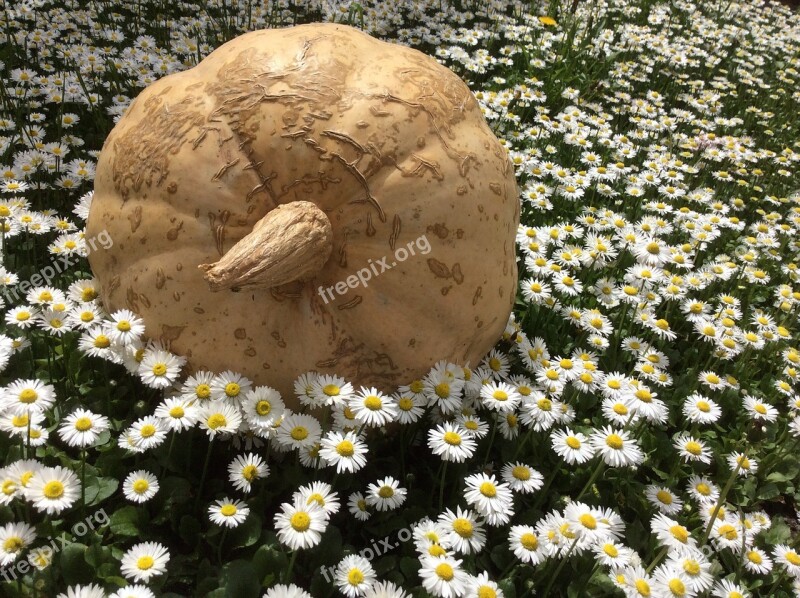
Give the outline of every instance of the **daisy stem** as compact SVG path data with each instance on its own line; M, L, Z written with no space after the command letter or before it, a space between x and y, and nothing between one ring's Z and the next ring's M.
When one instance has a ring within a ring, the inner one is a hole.
M538 497L531 510L536 510L539 506L541 502L546 495L560 468L561 460L559 460L554 466L541 490L538 493Z
M575 500L579 501L583 496L591 487L599 476L603 469L605 462L601 459L592 474L590 478L585 485Z
M207 474L209 464L212 452L213 444L213 440L209 440L208 447L204 463L203 472L202 470L201 479L197 491L197 495L195 505L195 511L197 511L201 498L203 488Z
M484 470L488 462L491 451L492 446L496 435L498 425L498 421L495 416L494 422L487 449L483 464L483 468Z
M227 535L228 531L227 525L223 530L217 549L217 554L218 562L221 567L223 563L222 558L223 545Z
M448 461L443 461L441 480L440 482L439 503L439 512L442 512L444 497L445 482L445 478L446 474Z
M284 582L287 584L291 583L291 576L297 555L297 551L295 549L291 554L288 567L286 571L285 576Z
M707 542L719 511L734 483L741 465L737 459L737 464L726 484L719 496L717 500L704 534L703 538L700 544L701 549Z
M781 571L778 575L775 581L769 589L765 596L771 596L775 595L774 592L783 580L786 574L785 570L781 569Z
M650 563L646 569L646 573L649 574L667 554L669 551L669 546L664 546L654 558Z
M86 462L86 450L81 448L81 508L82 512L85 512L86 504L85 498L86 490L85 478Z
M564 556L560 561L558 566L556 569L554 575L550 579L542 595L545 596L549 596L550 589L561 571L566 563L572 551L576 545L580 538L578 537L572 542Z

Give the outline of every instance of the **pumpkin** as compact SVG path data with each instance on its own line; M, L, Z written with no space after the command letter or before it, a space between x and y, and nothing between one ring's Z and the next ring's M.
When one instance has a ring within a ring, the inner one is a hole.
M192 69L164 77L143 90L109 134L99 158L86 236L107 232L114 242L108 250L91 252L89 260L107 310L131 309L144 319L148 335L186 358L191 370L233 370L280 390L291 406L293 381L306 370L340 375L355 383L389 389L422 376L438 360L475 365L502 335L516 295L515 239L519 217L518 190L507 152L488 127L477 102L460 78L430 57L407 47L379 41L353 28L337 24L317 24L247 33L221 46Z

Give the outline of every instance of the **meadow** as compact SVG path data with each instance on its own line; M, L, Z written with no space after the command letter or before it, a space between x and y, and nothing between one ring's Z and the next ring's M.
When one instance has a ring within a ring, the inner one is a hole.
M781 4L762 0L543 2L462 0L348 1L342 0L86 1L0 0L0 312L0 595L12 598L285 597L684 597L800 596L800 393L800 237L800 118L800 15ZM319 21L344 23L435 57L469 84L489 125L508 150L520 191L521 219L516 241L519 285L512 315L495 348L478 364L432 363L428 375L393 389L364 389L343 378L297 371L296 395L305 410L292 413L279 393L234 371L185 373L181 357L146 339L144 323L132 310L106 311L85 256L114 244L112 236L84 234L98 156L107 135L140 91L165 75L191 68L216 47L246 31ZM324 405L332 416L320 419L308 413Z

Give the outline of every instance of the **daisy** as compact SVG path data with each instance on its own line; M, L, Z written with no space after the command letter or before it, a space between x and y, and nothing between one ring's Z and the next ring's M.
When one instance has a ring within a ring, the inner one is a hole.
M743 563L746 569L753 574L766 575L772 570L773 562L766 552L757 547L753 546L746 550L742 556Z
M403 392L398 392L392 395L397 407L397 413L396 420L402 425L406 425L417 422L424 412L424 408L426 401L425 397L421 393Z
M359 422L369 427L379 427L387 424L393 421L397 416L397 407L393 400L389 396L385 395L374 388L365 388L363 387L348 400L348 405Z
M300 414L292 414L284 417L281 422L275 438L278 444L288 449L303 448L320 442L321 438L321 427L319 421L312 416Z
M511 490L525 494L533 493L543 487L544 481L542 474L536 470L525 464L520 462L513 462L504 465L501 471L501 477Z
M131 311L126 309L121 309L109 315L110 321L106 323L106 333L113 342L123 345L125 345L141 338L145 331L144 321Z
M314 501L308 504L301 499L297 499L292 503L283 503L280 507L280 512L276 513L274 520L278 537L280 541L292 550L303 548L309 548L318 545L327 526L327 518L324 510Z
M27 561L38 571L43 571L52 564L55 551L49 546L44 546L31 549L28 554Z
M587 437L583 434L579 432L574 432L569 428L555 431L551 435L551 444L554 451L569 464L581 464L593 458L595 450Z
M753 457L748 457L742 453L735 452L726 456L726 460L730 468L737 471L739 476L746 477L752 474L755 474L758 469L758 462Z
M475 414L465 414L463 413L457 417L455 421L456 424L465 428L472 434L474 438L479 440L485 437L489 431L489 424Z
M470 475L465 478L466 491L464 495L465 500L481 514L489 525L495 526L507 523L514 513L513 506L513 494L508 484L498 483L494 475L488 475L484 473Z
M237 527L244 522L249 514L250 510L246 503L240 500L230 499L226 498L221 500L216 500L208 509L209 520L213 523L220 526L225 526L229 528Z
M341 593L345 594L348 598L353 598L361 596L374 585L377 580L375 571L366 558L358 555L347 555L338 564L335 571L334 580Z
M266 478L269 474L269 467L265 461L258 455L254 453L248 453L246 454L237 456L228 466L229 479L236 489L248 493L252 490L252 485L256 480Z
M645 495L648 501L662 513L668 515L673 515L679 513L683 506L683 501L666 487L653 485L649 485L646 489Z
M465 598L482 598L486 597L501 598L505 597L502 591L496 582L490 580L488 572L483 572L469 580Z
M643 462L644 454L635 440L631 438L625 429L617 430L611 427L604 427L603 429L593 432L589 440L590 444L600 455L607 465L617 467L636 466Z
M147 583L151 577L162 575L166 572L166 566L170 559L170 555L166 547L156 542L145 542L134 545L121 557L121 571L124 577Z
M742 536L742 529L737 520L731 520L727 517L719 518L714 521L710 537L718 548L728 548L735 552L739 552L742 548L743 543Z
M210 439L214 439L217 435L226 436L237 433L242 423L242 417L239 407L230 403L221 401L207 401L198 409L198 417L199 427L207 432Z
M716 583L713 588L713 596L717 598L750 598L751 594L742 586L731 581L727 580L721 580Z
M657 514L651 521L651 529L661 543L665 546L671 549L679 549L685 546L695 547L696 541L692 537L689 530L677 521L661 514Z
M305 486L301 486L293 495L292 499L295 501L301 501L308 505L315 503L322 509L327 519L339 511L340 505L337 493L333 491L331 486L326 483L317 481Z
M719 488L708 478L692 475L689 480L687 486L688 491L696 501L702 504L707 503L716 503L719 496Z
M673 440L673 445L678 451L680 455L687 463L697 461L704 463L710 463L712 458L712 452L702 441L693 437L687 433L681 433Z
M157 477L148 471L142 470L138 470L129 474L125 479L123 483L123 492L126 499L138 503L143 503L151 499L158 491L160 486Z
M592 544L610 537L609 530L609 524L602 512L583 503L576 501L568 503L564 511L564 519L570 526L573 531L584 541Z
M506 413L514 410L523 398L517 391L515 387L504 382L493 382L481 387L480 395L483 406L495 411Z
M311 400L307 403L302 403L312 407L319 406L340 406L349 402L353 395L354 390L352 384L346 381L342 377L331 375L319 375L316 380L313 388L309 396ZM303 402L304 398L302 395L298 398Z
M366 496L366 500L368 505L375 508L379 511L383 511L394 510L404 503L407 495L407 490L399 486L399 482L391 477L386 477L373 484L369 484Z
M311 594L293 584L277 584L266 591L263 598L313 598Z
M129 585L116 591L107 598L155 598L155 594L146 586L141 584L137 584L133 585Z
M469 574L460 567L462 561L448 556L437 558L425 556L420 559L419 573L424 588L433 595L442 598L455 598L463 595L469 580Z
M476 515L471 510L463 510L458 506L455 514L449 508L438 518L438 522L449 531L447 537L455 551L464 554L478 553L484 546L486 539L482 524L478 522Z
M272 430L275 423L285 414L285 406L280 394L277 390L267 386L258 386L244 391L241 404L245 419L251 427L258 428L262 430Z
M49 515L56 514L71 506L80 497L80 482L74 472L61 466L44 467L36 471L25 491L26 499L30 501L37 510L45 512Z
M146 349L137 372L146 386L153 388L160 389L169 387L176 381L180 374L182 368L186 362L186 358L175 355L157 346L153 346Z
M687 580L686 585L691 592L701 593L711 588L714 578L710 572L711 564L702 551L696 548L685 547L671 553L664 565L671 566L685 575Z
M106 593L100 585L90 584L86 586L78 585L68 587L66 593L62 593L57 596L57 598L106 598Z
M753 420L766 422L770 423L776 421L779 414L777 409L761 400L749 395L744 395L743 400L743 405L745 410Z
M14 561L36 538L35 529L26 523L7 523L0 528L0 566L4 567Z
M685 399L683 405L683 413L689 422L701 424L710 424L715 422L721 417L722 411L718 404L711 399L699 394L695 393Z
M532 565L537 565L547 558L544 548L537 535L533 527L526 525L515 525L510 528L509 533L509 547L517 558L524 563Z
M423 394L427 399L429 404L436 406L445 414L450 414L455 413L459 409L461 405L464 383L463 379L456 378L443 371L432 370L425 378L423 384Z
M393 583L386 581L377 582L364 592L363 597L366 598L410 598L409 594L408 594Z
M655 595L665 598L692 598L698 594L691 589L689 579L685 572L670 564L659 565L652 573L653 581L652 586Z
M101 433L109 429L110 423L107 417L94 414L90 411L85 409L79 408L62 420L62 424L59 429L59 434L64 441L70 446L85 447L94 444Z
M198 420L200 414L197 406L189 401L183 395L164 399L157 407L154 412L154 416L160 419L162 424L174 432L179 432L194 427Z
M477 446L477 444L471 433L465 428L456 424L446 422L443 424L437 425L435 429L428 430L428 447L432 450L433 454L440 455L444 461L462 462L472 456Z
M796 578L800 577L800 554L795 550L785 544L779 544L774 546L772 552L775 562L781 565L791 576Z
M241 374L228 370L213 377L210 384L211 400L226 400L234 403L238 403L252 386L252 382Z
M191 404L195 402L201 403L205 401L210 400L212 395L211 384L214 378L214 374L207 371L199 371L185 380L180 389L180 396Z
M35 380L18 380L11 383L0 391L0 409L7 409L18 415L26 414L31 411L42 413L51 407L56 399L54 386Z
M369 506L362 492L353 492L348 499L348 510L354 517L360 521L366 521L371 516L371 512L369 510Z
M163 424L161 420L152 416L147 416L136 421L132 426L130 430L133 441L138 449L144 450L148 450L162 444L165 439L168 430Z
M634 554L633 550L620 544L612 539L607 539L596 544L593 549L595 558L601 565L614 568L623 568L630 565Z

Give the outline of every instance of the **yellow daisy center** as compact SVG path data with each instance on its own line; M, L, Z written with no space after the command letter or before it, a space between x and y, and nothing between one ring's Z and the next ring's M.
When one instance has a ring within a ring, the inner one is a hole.
M453 521L453 529L457 534L463 538L467 538L472 537L473 533L473 526L471 522L467 519L463 518L458 518Z
M290 520L290 524L293 529L298 532L304 532L308 530L310 526L311 520L310 516L306 513L301 511L293 514Z
M526 549L530 551L535 551L538 547L538 539L535 534L528 532L523 534L520 538L520 544Z
M64 486L59 480L53 480L46 483L43 488L43 494L49 499L58 499L64 494L65 490Z
M139 558L136 563L136 567L140 570L148 570L153 566L155 562L152 556L147 555Z
M452 446L459 446L462 441L461 436L455 432L449 431L444 434L443 439L446 443Z
M220 512L223 516L228 517L235 515L239 511L235 505L229 503L224 505L220 508Z
M146 493L150 486L146 479L138 479L132 484L132 488L135 493L140 494Z
M90 418L86 417L80 417L75 421L74 426L78 431L83 432L90 430L92 427L92 422Z

